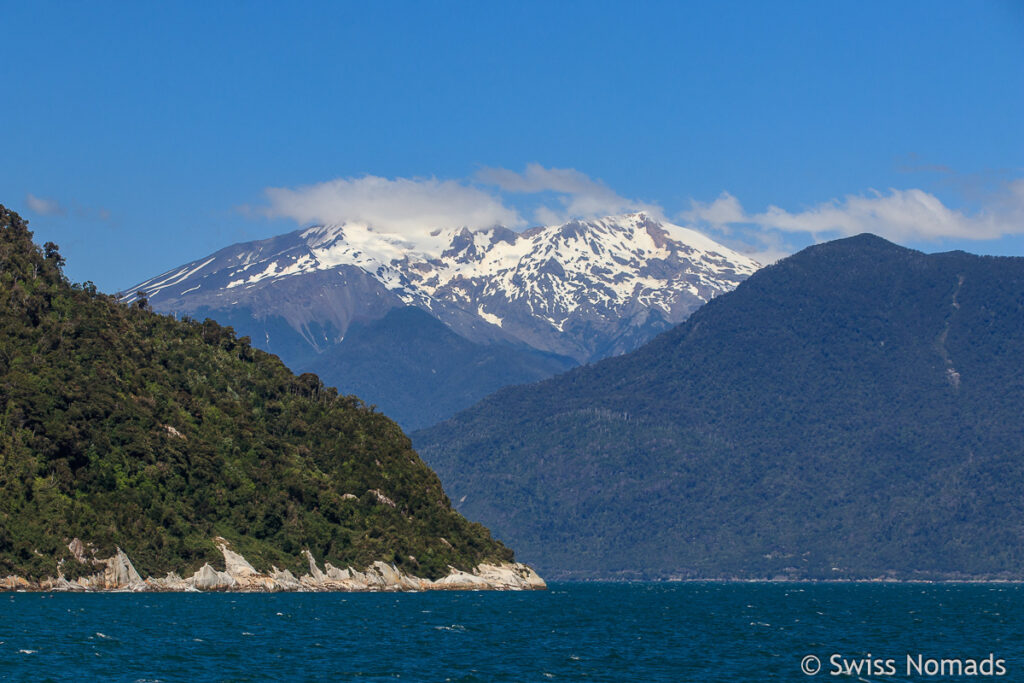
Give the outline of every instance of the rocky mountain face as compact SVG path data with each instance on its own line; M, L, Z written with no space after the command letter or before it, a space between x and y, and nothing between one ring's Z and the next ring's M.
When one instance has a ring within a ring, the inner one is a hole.
M544 574L554 578L635 577L847 579L898 578L1022 578L1024 513L1019 503L1024 471L1024 260L953 253L927 255L864 235L811 247L755 274L732 292L713 299L684 322L634 352L575 369L535 385L503 389L450 420L413 434L414 447L438 472L458 509L486 524Z
M131 287L123 295L128 302L143 290L155 310L198 318L210 317L252 338L254 345L279 355L292 369L316 372L343 391L378 383L381 378L337 373L339 354L351 360L354 352L345 342L353 325L360 329L384 319L391 310L404 307L419 308L458 337L466 355L453 354L449 359L473 368L474 358L502 348L501 382L481 367L472 381L452 385L438 367L409 368L422 390L400 397L407 404L429 406L458 389L467 397L444 418L504 384L537 381L574 365L629 351L679 322L706 301L733 288L757 269L757 263L695 232L639 213L515 232L500 226L485 230L433 230L414 237L383 233L361 223L315 227L262 241L235 245ZM439 417L397 407L393 393L371 394L362 397L381 406L407 428L423 427ZM406 325L410 338L393 338L394 345L412 350L426 332L424 326ZM350 370L364 362L346 362Z

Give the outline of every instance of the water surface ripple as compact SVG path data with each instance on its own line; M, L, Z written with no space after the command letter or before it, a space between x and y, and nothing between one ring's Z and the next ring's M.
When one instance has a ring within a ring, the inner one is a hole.
M882 681L978 679L905 676L905 656L980 658L993 654L1006 660L1007 680L1024 680L1024 587L1017 585L624 583L552 584L550 591L525 593L471 592L400 594L0 594L0 679L9 680L224 681L280 680L437 681L714 681L813 680L800 672L801 658L813 654L823 663L817 679ZM832 653L853 660L869 657L897 659L897 675L829 676Z

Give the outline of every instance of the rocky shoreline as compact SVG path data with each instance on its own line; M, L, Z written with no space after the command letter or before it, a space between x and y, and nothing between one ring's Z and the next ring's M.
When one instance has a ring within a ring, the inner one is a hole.
M322 571L309 550L302 551L309 564L309 572L297 577L290 571L272 567L269 573L260 573L240 554L229 549L224 539L216 539L224 558L225 570L221 572L208 563L186 579L173 572L162 578L141 577L126 554L119 547L113 558L87 560L82 552L83 543L76 538L69 546L80 563L92 563L103 569L92 575L70 581L62 576L32 582L18 575L0 579L0 591L100 592L104 591L127 592L355 592L457 590L545 590L546 583L532 568L520 563L480 564L470 573L451 567L448 575L436 580L424 579L405 573L393 566L377 560L362 572L351 568L340 569L326 562Z

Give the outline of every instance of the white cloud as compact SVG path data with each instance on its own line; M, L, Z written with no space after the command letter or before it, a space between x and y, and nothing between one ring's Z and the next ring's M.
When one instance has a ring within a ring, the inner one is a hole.
M572 218L589 218L645 210L660 218L664 215L660 206L623 197L601 181L571 168L549 168L533 162L520 172L502 168L482 168L472 179L400 178L390 179L371 175L338 179L302 187L265 189L269 206L248 210L267 216L289 218L301 224L367 223L376 230L413 237L435 228L484 228L499 224L515 228L524 227L523 214L542 225L558 224ZM772 205L760 212L747 212L738 198L726 191L709 203L694 201L678 218L763 262L772 262L813 240L870 232L901 243L951 239L979 240L1024 233L1024 179L1016 179L983 197L975 210L948 207L937 196L921 189L891 189L885 192L872 191L827 201L798 212ZM38 212L64 210L58 203L29 195L29 207ZM511 195L521 195L514 203Z
M530 163L522 173L502 168L483 168L475 176L479 182L496 186L504 192L528 194L552 193L556 195L557 207L542 205L534 211L534 219L541 224L551 224L563 222L571 218L590 218L641 210L660 216L663 212L660 206L622 197L602 182L591 178L582 172L569 168L548 168L536 163Z
M897 241L930 240L948 238L971 239L993 239L1005 235L1024 234L1024 178L1005 184L1001 191L988 197L984 208L972 213L947 207L937 196L919 189L890 189L888 193L874 191L866 195L849 195L840 200L832 200L800 212L791 212L772 205L763 213L748 214L735 197L725 192L712 203L691 202L691 209L681 215L684 219L717 227L736 225L750 225L792 233L852 235L869 232Z
M1008 226L1003 226L992 216L981 213L973 216L948 208L935 196L919 189L901 190L891 189L888 195L876 192L869 196L848 196L843 200L824 203L803 212L792 213L771 205L766 212L752 217L754 222L789 232L825 233L834 232L847 235L870 232L895 240L931 239L948 237L974 239L997 238Z
M32 194L27 194L25 202L30 210L37 214L45 216L61 216L66 214L66 209L56 200L38 197Z
M264 191L271 205L261 211L267 216L291 218L299 223L336 224L346 222L364 222L377 230L409 235L436 228L486 228L498 224L515 227L524 224L517 212L504 204L498 196L454 180L387 178L367 175L359 178L343 178L298 188L268 188Z
M736 223L744 223L749 222L740 203L734 196L727 192L723 192L714 202L705 204L691 199L691 209L680 214L682 218L688 221L708 224L717 228Z
M506 191L522 193L536 193L550 191L568 194L608 194L617 197L614 192L600 181L595 181L585 174L574 169L546 168L540 164L532 163L527 165L525 171L520 173L508 169L484 167L476 175L477 179L485 183L495 185Z
M572 218L589 218L640 210L646 210L659 217L664 213L659 206L624 198L604 184L574 169L547 168L539 164L529 164L522 173L502 168L483 168L471 181L397 178L391 179L368 175L356 178L343 178L296 188L268 188L264 190L270 205L262 208L242 207L245 212L292 219L301 224L331 224L351 221L367 223L379 231L410 235L436 228L485 228L498 224L520 228L526 224L519 212L502 200L505 194L539 195L531 202L533 219L542 224L557 224ZM496 192L481 186L497 188Z

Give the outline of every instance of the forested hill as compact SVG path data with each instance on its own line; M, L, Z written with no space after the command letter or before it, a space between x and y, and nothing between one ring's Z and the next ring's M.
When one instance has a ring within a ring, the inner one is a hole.
M811 247L753 275L733 292L715 298L680 325L631 354L578 369L539 384L503 390L447 422L412 435L421 455L437 470L460 510L489 526L539 570L553 577L634 576L847 578L1024 576L1024 422L1024 259L983 257L957 252L925 256L868 234Z
M149 312L144 304L122 305L89 285L70 285L61 272L62 259L55 245L36 246L24 220L0 206L0 575L55 576L57 561L71 557L67 542L78 536L103 559L121 546L142 574L190 573L207 561L221 562L212 538L222 536L258 568L306 568L298 553L307 547L318 559L359 568L381 559L417 576L435 578L446 574L448 564L469 570L483 560L509 561L513 553L492 539L486 529L453 512L438 479L410 448L409 440L390 419L365 407L360 400L325 387L314 375L293 376L280 362L214 322L179 321ZM63 567L67 576L96 569L70 561Z

